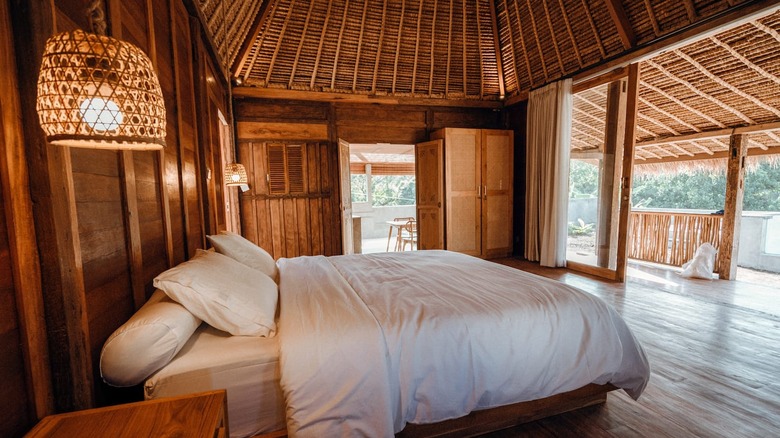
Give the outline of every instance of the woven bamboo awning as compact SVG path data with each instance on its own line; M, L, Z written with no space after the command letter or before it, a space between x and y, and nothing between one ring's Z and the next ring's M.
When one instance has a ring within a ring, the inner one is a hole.
M459 102L491 102L498 104L560 78L570 76L668 36L684 31L690 26L740 8L766 11L764 16L681 48L673 49L642 62L636 162L641 164L720 157L725 151L734 128L750 133L751 155L780 153L780 12L780 2L769 0L302 0L198 0L199 5L218 50L243 88L339 95L453 100ZM599 119L603 121L606 88L596 88L576 97L573 149L582 151L600 147Z

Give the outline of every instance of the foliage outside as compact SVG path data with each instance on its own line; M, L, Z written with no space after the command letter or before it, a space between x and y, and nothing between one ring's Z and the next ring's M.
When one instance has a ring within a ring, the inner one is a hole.
M416 201L416 194L415 177L412 175L381 175L377 176L372 176L371 181L372 206L391 206L414 205ZM351 174L352 194L352 202L367 202L368 194L367 179L365 174Z
M632 193L632 206L636 208L699 209L716 211L724 208L726 179L725 169L721 172L701 171L638 176L634 178ZM743 211L780 211L780 166L765 162L749 170L746 175ZM598 166L578 160L572 160L570 175L570 198L593 198L598 196Z

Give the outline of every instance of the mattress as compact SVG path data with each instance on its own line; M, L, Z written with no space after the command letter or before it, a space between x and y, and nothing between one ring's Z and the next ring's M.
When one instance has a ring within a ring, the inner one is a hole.
M285 428L285 407L283 395L280 388L279 345L277 337L231 336L204 323L200 326L173 360L146 380L144 391L147 400L217 389L226 389L230 435L234 437L243 437Z

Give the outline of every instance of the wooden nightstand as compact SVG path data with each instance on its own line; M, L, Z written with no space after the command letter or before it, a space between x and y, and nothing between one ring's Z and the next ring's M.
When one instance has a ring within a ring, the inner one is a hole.
M160 399L54 415L45 417L28 433L26 437L132 437L192 437L225 438L229 437L226 403L226 391L220 390L182 396Z

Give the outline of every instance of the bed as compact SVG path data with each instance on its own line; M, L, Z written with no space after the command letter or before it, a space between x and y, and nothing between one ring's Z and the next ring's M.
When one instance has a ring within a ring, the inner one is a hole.
M156 398L209 389L227 388L231 436L247 436L279 429L285 424L290 436L390 436L402 432L417 436L435 433L437 425L452 424L467 415L496 412L542 400L553 413L604 400L603 390L621 388L634 398L639 398L649 379L649 364L641 347L616 311L598 298L561 283L473 257L445 251L418 251L398 253L281 259L277 262L279 287L275 337L231 336L202 323L176 352L174 358L145 380L146 398ZM500 428L510 423L493 421ZM572 404L570 395L577 395L578 401Z

